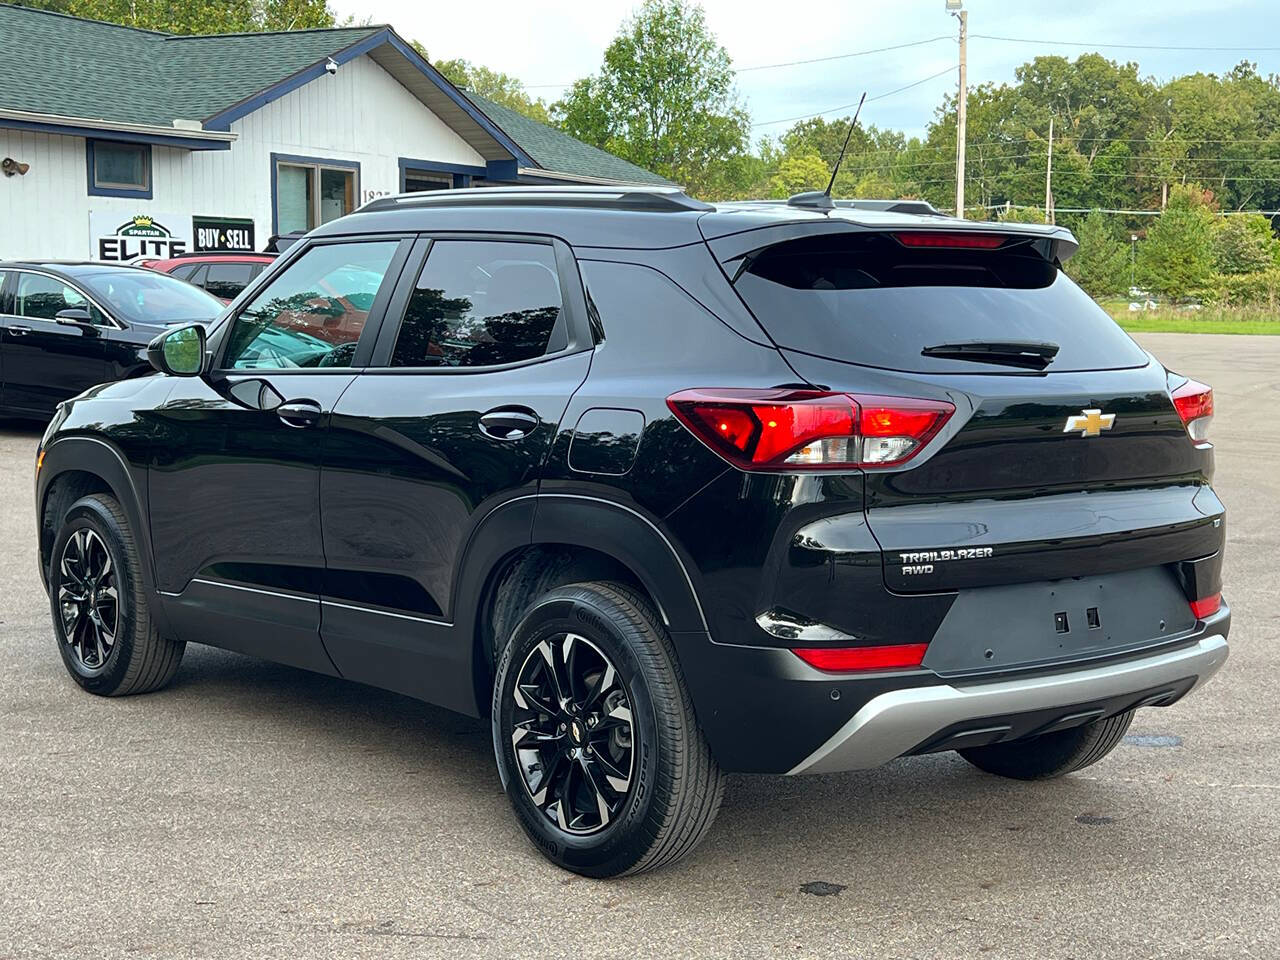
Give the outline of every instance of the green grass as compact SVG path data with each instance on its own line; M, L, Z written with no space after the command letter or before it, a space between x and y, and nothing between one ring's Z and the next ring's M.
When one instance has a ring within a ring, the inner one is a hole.
M1217 333L1224 334L1280 335L1280 312L1258 307L1234 307L1206 306L1198 311L1179 311L1166 306L1154 311L1128 312L1127 303L1108 302L1101 304L1126 331L1137 332Z

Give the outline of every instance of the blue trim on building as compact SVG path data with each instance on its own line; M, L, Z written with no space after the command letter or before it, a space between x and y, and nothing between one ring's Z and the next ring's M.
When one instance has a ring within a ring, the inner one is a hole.
M519 177L519 164L514 160L496 160L488 162L485 175L487 180L498 181L517 181Z
M192 150L228 150L232 146L229 141L213 141L176 135L142 133L81 126L71 123L65 124L0 118L0 128L9 128L93 139L177 147Z
M326 74L325 66L326 58L276 83L204 120L205 130L230 130L230 124L310 82ZM352 60L387 42L391 30L382 30L330 55L339 66Z
M447 96L505 149L513 155L517 166L535 167L540 166L413 48L388 28L377 32L331 55L332 59L340 66L385 44L389 45L413 64ZM322 60L206 119L203 126L210 130L229 130L231 123L325 74L325 61Z
M540 166L502 130L482 112L413 48L392 31L387 29L387 42L420 70L426 76L430 79L458 106L465 112L504 148L514 156L519 165L533 167Z
M312 157L272 152L270 156L270 179L272 236L279 235L278 218L278 190L277 173L279 163L307 165L318 165L355 171L356 177L354 196L354 207L360 207L361 166L359 161L329 158ZM317 181L316 189L320 189Z
M400 157L398 161L399 172L398 189L402 194L406 189L406 172L410 169L452 175L452 187L457 188L470 187L472 177L486 177L486 166L457 164Z
M153 200L154 187L151 144L128 143L102 138L87 138L85 142L86 150L87 189L89 196L141 199ZM139 189L97 186L95 182L95 146L99 143L114 143L118 145L143 148L146 187Z

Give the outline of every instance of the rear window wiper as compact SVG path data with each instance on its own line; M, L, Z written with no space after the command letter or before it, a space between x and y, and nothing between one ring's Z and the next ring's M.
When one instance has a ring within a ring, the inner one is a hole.
M924 347L921 352L921 356L1006 365L1038 370L1043 370L1052 362L1060 349L1056 343L1037 341L964 341Z

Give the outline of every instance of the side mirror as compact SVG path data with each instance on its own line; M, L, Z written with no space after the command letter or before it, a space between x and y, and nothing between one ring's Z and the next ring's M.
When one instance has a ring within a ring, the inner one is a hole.
M201 375L204 370L206 342L206 332L201 324L191 324L171 329L155 338L147 347L148 360L156 370L167 375L192 377Z
M76 327L80 328L86 336L97 336L97 329L92 322L92 318L88 309L84 307L73 307L58 311L55 315L55 322L60 325Z

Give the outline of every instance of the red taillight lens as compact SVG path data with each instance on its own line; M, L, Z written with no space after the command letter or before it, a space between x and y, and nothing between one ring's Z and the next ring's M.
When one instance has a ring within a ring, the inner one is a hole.
M1002 235L958 232L905 232L895 233L894 237L903 245L909 247L917 247L963 249L994 249L1000 247L1008 238Z
M911 458L933 437L956 409L946 401L849 395L810 390L725 388L685 390L668 397L668 406L686 427L729 462L745 470L802 470L898 465Z
M1206 442L1208 430L1214 410L1213 392L1211 387L1195 380L1189 380L1172 392L1172 398L1176 409L1186 428L1189 435L1197 444Z
M1190 601L1190 607L1193 614L1197 619L1203 619L1217 612L1221 606L1221 593L1219 592L1198 600Z
M845 672L876 669L889 669L919 667L927 649L927 644L903 644L898 645L840 648L795 648L792 652L808 664L818 669L833 672Z

